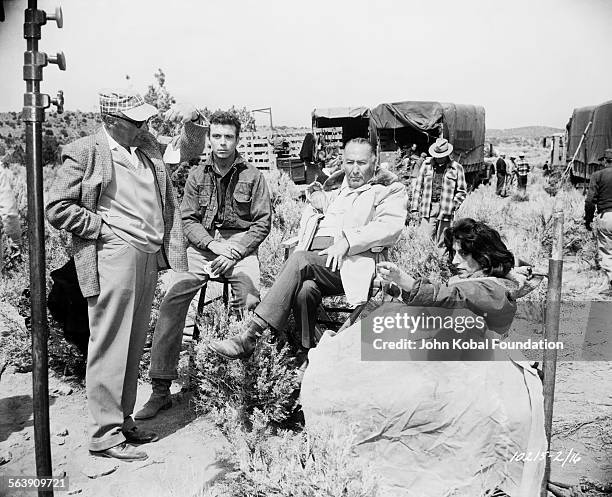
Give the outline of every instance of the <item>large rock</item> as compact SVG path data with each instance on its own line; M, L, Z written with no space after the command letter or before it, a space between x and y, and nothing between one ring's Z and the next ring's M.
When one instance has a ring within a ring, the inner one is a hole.
M309 364L302 383L301 396L307 427L319 427L325 424L340 426L354 425L357 433L355 453L370 461L381 479L382 495L398 497L438 497L444 495L473 496L498 487L510 495L530 497L539 494L539 486L543 476L544 461L525 462L514 456L523 453L544 453L546 446L544 431L542 386L535 372L526 365L509 361L468 362L362 361L361 356L361 331L358 323L334 337L325 335L318 346L309 353Z

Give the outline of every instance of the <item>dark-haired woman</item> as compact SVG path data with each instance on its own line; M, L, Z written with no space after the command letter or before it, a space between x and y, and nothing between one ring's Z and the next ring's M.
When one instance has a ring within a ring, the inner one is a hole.
M494 229L471 219L461 219L445 232L445 242L458 274L443 285L413 278L390 262L380 263L378 270L393 295L401 298L401 302L385 305L357 324L334 337L324 336L318 346L311 350L301 389L302 403L308 425L333 424L355 424L357 430L356 451L369 459L380 476L383 495L430 497L446 495L479 496L499 488L511 496L538 496L544 469L546 442L544 430L542 386L536 372L527 362L508 357L504 351L491 352L487 361L443 360L424 362L418 351L404 350L401 360L362 360L369 330L359 328L373 322L371 315L390 316L398 314L417 317L426 311L453 310L451 315L478 318L487 325L474 335L502 338L507 334L516 311L516 299L528 290L526 277L513 269L514 258ZM432 330L420 327L412 335L432 338Z

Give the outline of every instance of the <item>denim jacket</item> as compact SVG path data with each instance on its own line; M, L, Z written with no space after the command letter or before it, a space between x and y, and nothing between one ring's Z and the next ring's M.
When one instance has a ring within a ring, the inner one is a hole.
M214 222L218 211L216 184L213 169L212 156L203 164L197 166L190 173L186 182L181 208L184 231L189 243L199 249L205 250L214 237L215 228L222 230L234 230L238 233L243 231L243 236L232 237L232 244L243 257L255 251L270 232L271 224L271 202L266 180L258 169L247 162L237 153L236 158L229 173L231 175L226 195L221 225L216 227Z

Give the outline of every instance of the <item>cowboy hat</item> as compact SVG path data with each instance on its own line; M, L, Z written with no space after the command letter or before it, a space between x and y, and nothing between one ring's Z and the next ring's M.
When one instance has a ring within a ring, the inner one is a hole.
M440 158L448 156L452 153L453 149L453 145L443 138L438 138L434 144L429 147L429 153L432 157L436 158Z

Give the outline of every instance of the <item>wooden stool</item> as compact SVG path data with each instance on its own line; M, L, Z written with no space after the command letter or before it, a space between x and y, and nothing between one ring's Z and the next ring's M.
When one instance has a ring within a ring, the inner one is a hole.
M199 341L200 337L200 330L198 326L198 320L203 313L204 307L217 300L222 299L225 308L227 309L229 305L229 281L223 276L218 276L220 277L210 279L205 282L200 291L200 294L198 302L196 315L194 321L194 327L192 339L195 342ZM208 281L218 282L223 284L223 295L206 301L206 293Z

